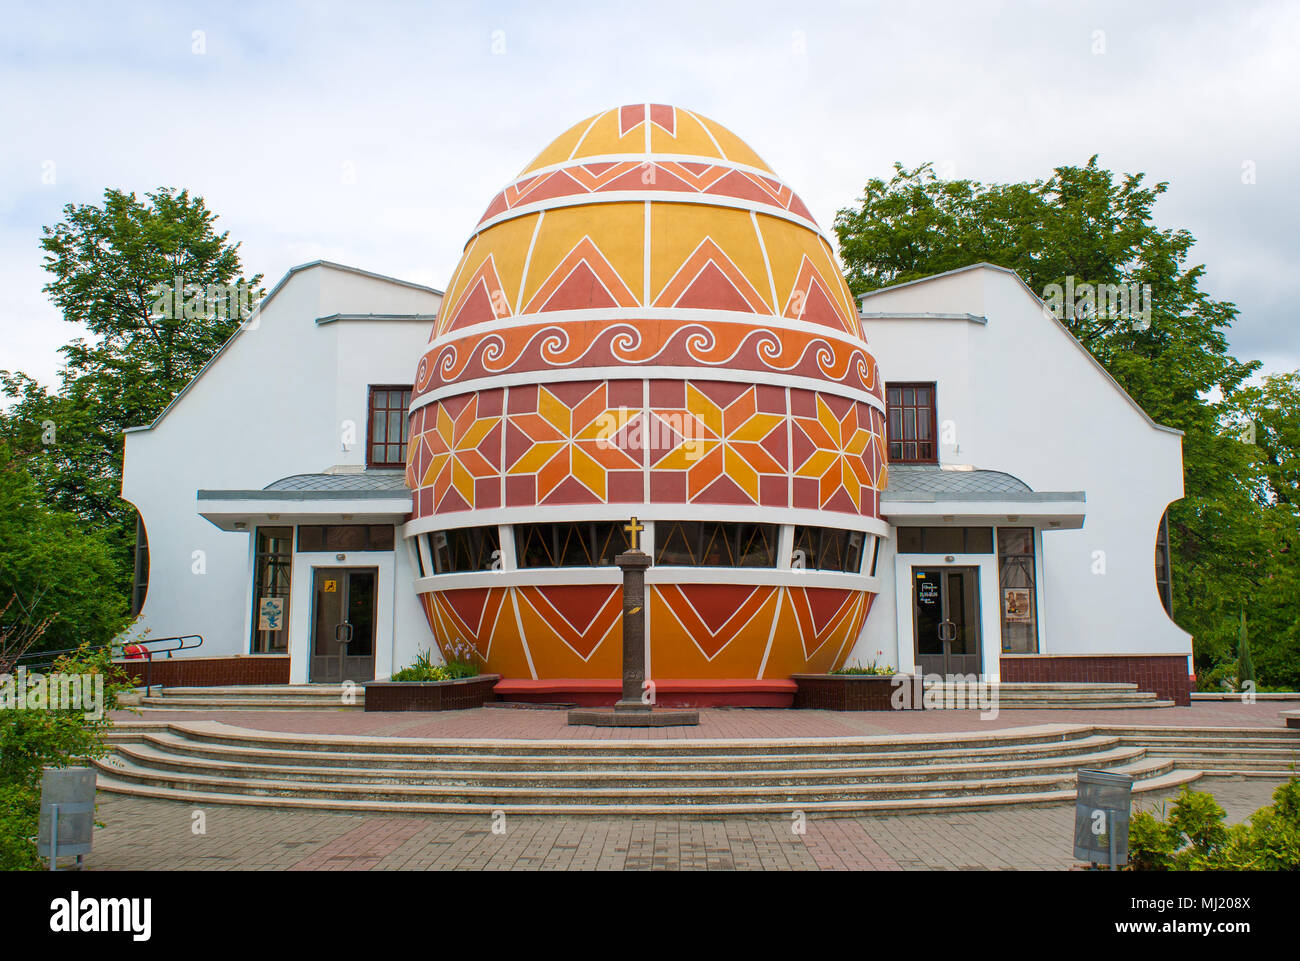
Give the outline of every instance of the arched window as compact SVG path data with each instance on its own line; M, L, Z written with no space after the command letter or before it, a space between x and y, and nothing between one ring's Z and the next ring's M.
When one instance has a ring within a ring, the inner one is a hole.
M1169 552L1168 516L1166 509L1159 523L1157 533L1154 556L1156 584L1161 601L1168 615L1172 617L1171 569Z
M147 593L149 577L149 559L147 534L142 518L137 514L136 542L134 552L134 568L132 592L131 612L132 616L138 615L142 609Z

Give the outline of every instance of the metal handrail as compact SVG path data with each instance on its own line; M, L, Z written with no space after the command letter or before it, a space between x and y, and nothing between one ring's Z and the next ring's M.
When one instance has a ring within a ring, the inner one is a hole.
M143 639L126 643L114 643L94 650L108 650L111 658L115 649L120 649L120 656L125 656L128 647L143 647L142 658L124 658L128 660L141 659L145 660L145 690L147 695L151 688L151 678L152 662L156 654L165 654L169 659L175 651L195 649L203 645L203 637L197 634L168 637ZM20 665L27 668L52 666L61 655L79 652L82 648L58 649L60 650L30 652L19 657L14 664L15 668ZM29 663L21 663L33 657L42 657L46 659ZM146 646L156 644L168 644L169 646L157 649Z

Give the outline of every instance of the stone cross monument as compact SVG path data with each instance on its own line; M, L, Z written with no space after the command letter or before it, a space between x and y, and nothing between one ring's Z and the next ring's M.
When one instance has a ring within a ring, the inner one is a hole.
M654 706L653 695L646 697L645 672L646 637L645 632L645 571L651 564L651 558L639 548L637 534L645 528L634 518L623 528L630 533L630 549L616 556L615 562L623 572L622 657L622 694L612 711L606 708L580 708L569 711L568 723L581 725L653 727L698 724L698 711L685 709L659 709Z

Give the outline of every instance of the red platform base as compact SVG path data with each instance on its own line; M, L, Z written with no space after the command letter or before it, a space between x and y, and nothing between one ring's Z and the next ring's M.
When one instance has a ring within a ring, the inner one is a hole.
M767 679L655 679L655 704L659 707L699 707L722 706L792 708L797 686L793 680ZM611 706L621 698L622 682L618 679L501 679L493 689L498 701L538 703L570 703L585 707Z

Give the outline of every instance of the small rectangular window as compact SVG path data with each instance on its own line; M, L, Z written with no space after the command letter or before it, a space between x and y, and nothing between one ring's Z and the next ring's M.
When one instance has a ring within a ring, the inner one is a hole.
M369 415L367 419L367 466L374 468L405 468L407 445L407 417L413 389L409 386L371 386L369 392Z
M935 383L888 385L886 390L887 408L887 431L890 462L897 463L938 463Z

